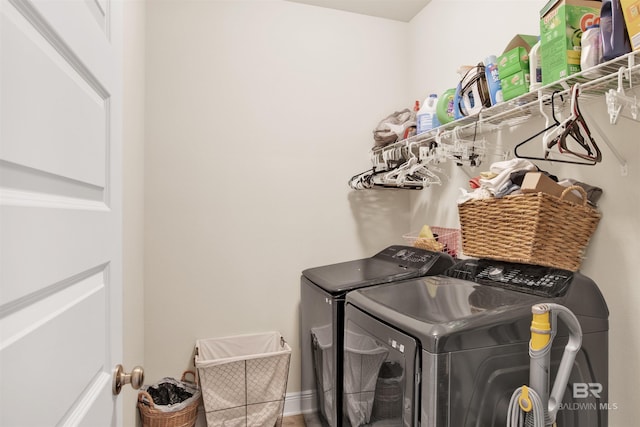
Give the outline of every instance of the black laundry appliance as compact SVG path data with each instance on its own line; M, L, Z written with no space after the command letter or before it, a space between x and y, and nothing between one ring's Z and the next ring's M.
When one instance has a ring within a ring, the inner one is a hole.
M531 306L545 301L564 305L575 314L581 325L583 337L557 417L558 427L606 427L608 423L608 307L596 284L581 273L544 267L495 261L470 259L458 262L442 275L406 280L389 286L381 285L351 292L346 297L345 320L346 336L359 337L345 343L343 402L347 426L477 427L506 425L508 404L513 393L519 386L529 384L529 364L528 343L530 339ZM568 337L568 330L560 321L551 353L550 383L553 383ZM348 348L361 343L366 351Z
M307 426L321 426L339 427L343 425L342 415L342 384L343 366L342 362L344 335L344 310L345 296L351 291L375 285L428 275L440 274L455 263L449 254L441 252L434 252L402 245L395 245L386 248L372 257L312 268L304 270L301 277L301 304L300 308L302 359L301 384L304 391L312 391L310 397L302 402ZM350 346L351 337L347 337Z

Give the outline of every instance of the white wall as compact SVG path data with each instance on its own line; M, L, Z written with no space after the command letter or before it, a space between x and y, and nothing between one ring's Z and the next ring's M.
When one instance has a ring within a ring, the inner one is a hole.
M283 334L294 349L289 379L289 392L299 391L299 279L302 269L371 255L387 245L399 242L409 222L409 196L405 191L351 192L346 184L351 176L370 167L368 152L373 143L372 130L382 118L402 105L407 96L407 24L282 1L154 1L147 3L147 39L145 183L145 367L149 383L164 376L177 376L191 364L195 339L277 330Z
M538 166L561 177L572 178L603 188L604 193L599 206L603 216L588 249L587 257L582 266L582 272L596 281L603 293L610 310L609 350L610 354L609 402L617 405L618 409L610 411L610 426L625 427L637 424L635 410L640 394L635 384L640 377L640 329L634 327L633 313L640 304L640 288L637 283L637 266L640 249L640 230L638 216L640 205L640 188L637 184L640 173L640 147L637 142L640 123L622 118L617 126L609 125L603 98L588 105L580 105L584 113L591 114L621 154L628 162L628 176L622 176L619 163L596 132L594 136L603 153L603 162L594 167L566 165L561 167L547 162L538 162ZM491 53L500 54L514 34L519 33L538 35L539 31L537 17L544 1L457 1L433 0L410 24L410 32L413 44L410 54L413 73L411 80L412 91L423 96L429 91L440 93L456 84L456 69L460 64L475 64ZM425 223L458 227L456 201L459 186L467 188L468 176L454 166L448 168L451 178L447 184L414 194L412 198L412 228L418 228ZM498 135L487 134L489 144L512 152L513 146L544 127L540 119ZM429 54L424 53L424 40L447 40L429 44ZM484 166L469 171L478 173L487 168L493 160L489 159ZM500 24L488 27L500 17ZM456 56L447 54L453 48ZM454 23L458 31L451 31Z
M124 3L124 26L123 91L124 98L123 115L123 303L124 327L123 365L128 373L136 365L144 366L144 204L144 139L145 135L144 100L145 78L145 1L129 1ZM138 418L136 406L137 392L130 387L124 387L121 397L124 410L123 418L125 426L134 426Z

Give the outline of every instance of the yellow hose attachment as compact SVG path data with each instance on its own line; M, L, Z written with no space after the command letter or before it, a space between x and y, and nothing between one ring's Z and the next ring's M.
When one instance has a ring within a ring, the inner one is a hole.
M537 304L532 307L532 311L533 317L530 330L531 330L531 335L530 348L533 350L539 350L545 347L549 343L551 334L550 315L550 309L544 304Z
M520 407L523 412L529 412L533 409L533 405L531 400L529 396L529 389L527 386L523 385L521 394L518 400L518 403Z

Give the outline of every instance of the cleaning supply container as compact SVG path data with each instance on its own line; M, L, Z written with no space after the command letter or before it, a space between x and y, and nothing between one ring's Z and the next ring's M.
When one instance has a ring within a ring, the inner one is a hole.
M455 119L454 114L454 105L456 93L456 88L451 88L446 90L438 100L437 108L437 116L438 120L441 124L445 124L450 122Z
M200 383L208 427L220 427L233 425L252 426L281 426L291 353L291 349L279 332L268 332L264 333L197 340L195 350L195 361Z
M588 77L597 77L597 73L593 71L589 72L588 69L594 67L602 62L602 38L599 24L595 24L587 27L581 38L581 61L580 63L583 76Z
M417 114L416 120L417 124L417 134L421 134L437 127L438 127L438 120L436 114L436 110L438 102L438 98L437 94L430 94L428 98L425 100Z
M539 89L542 85L542 72L540 52L541 43L540 38L537 43L532 47L529 53L529 59L530 81L529 91L532 92Z
M497 63L497 59L495 55L490 55L484 61L487 84L491 101L491 105L495 105L504 101L502 93L502 89L499 75Z

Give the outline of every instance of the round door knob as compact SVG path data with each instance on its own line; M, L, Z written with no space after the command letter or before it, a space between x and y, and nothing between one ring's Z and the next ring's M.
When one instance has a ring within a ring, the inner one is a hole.
M118 364L114 370L112 386L112 391L114 395L118 395L124 385L131 384L133 389L138 389L142 386L144 379L144 369L139 366L134 367L131 373L126 373L122 365Z

